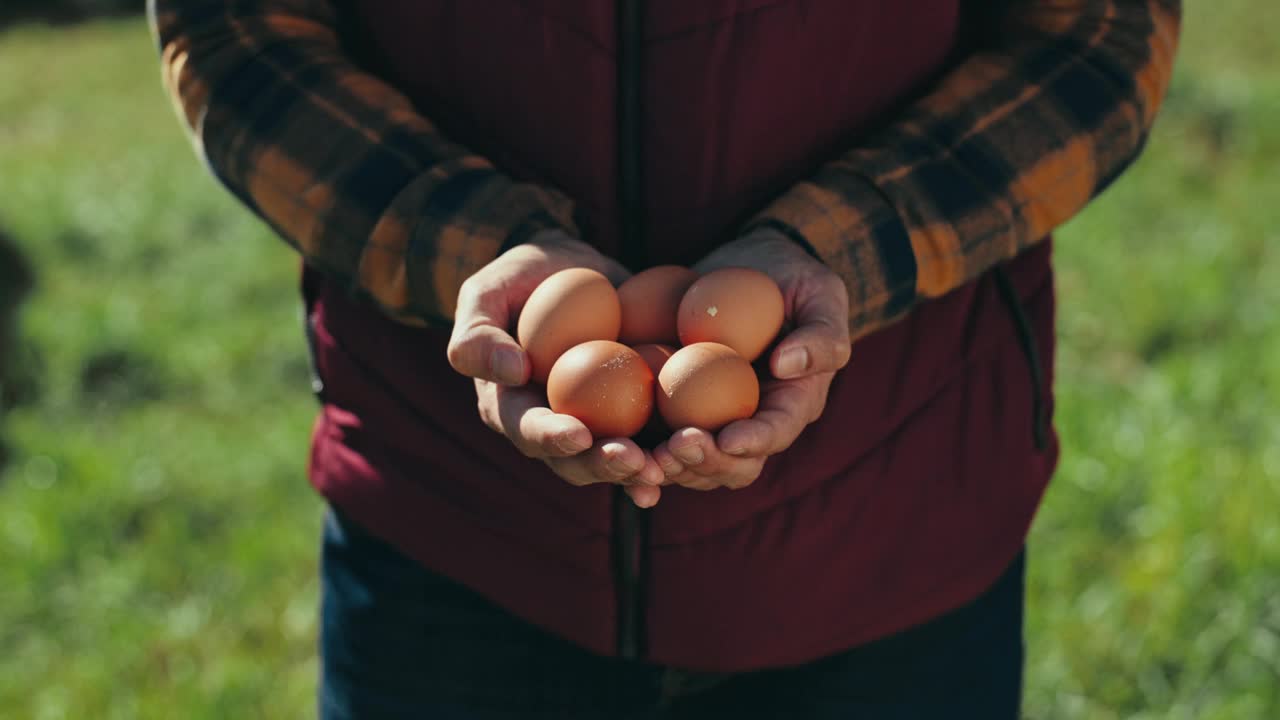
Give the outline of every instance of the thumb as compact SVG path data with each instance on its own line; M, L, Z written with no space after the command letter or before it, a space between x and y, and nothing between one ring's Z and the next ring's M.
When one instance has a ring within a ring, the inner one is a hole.
M825 292L816 294L796 304L794 321L797 327L778 344L770 359L771 373L778 379L791 379L838 371L849 362L851 345L848 327L848 310L847 295L839 292Z
M456 371L467 376L508 385L522 385L528 381L531 369L526 353L505 329L508 325L509 312L507 301L496 292L488 292L464 286L459 298L453 331L447 349L449 362Z
M812 375L834 372L844 367L849 360L851 347L846 334L843 340L832 328L815 324L798 328L788 335L775 349L770 362L772 375L779 379L795 379Z

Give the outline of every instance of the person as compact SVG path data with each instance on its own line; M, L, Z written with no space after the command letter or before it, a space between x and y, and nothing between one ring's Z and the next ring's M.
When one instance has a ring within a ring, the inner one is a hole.
M298 250L319 410L308 475L330 506L322 546L321 715L326 718L475 717L1017 717L1021 694L1024 543L1059 452L1052 419L1054 308L1050 234L1118 177L1141 151L1169 83L1182 12L1178 0L912 0L898 3L785 0L474 2L363 0L152 0L148 5L168 89L205 163L225 186ZM593 437L578 420L551 412L512 333L520 308L538 282L563 267L593 267L617 281L654 264L758 268L776 280L786 298L787 330L768 357L758 414L713 433L685 427L656 443Z

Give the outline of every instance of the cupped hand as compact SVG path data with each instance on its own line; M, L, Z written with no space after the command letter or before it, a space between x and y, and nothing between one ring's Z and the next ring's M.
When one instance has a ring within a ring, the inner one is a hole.
M479 414L488 427L507 436L519 451L548 465L556 474L573 485L613 483L627 486L628 494L643 508L657 503L663 474L652 457L629 439L593 438L586 426L576 418L551 411L542 388L527 385L531 370L529 358L509 332L532 291L551 274L575 266L598 270L617 284L630 275L621 264L599 253L595 248L558 231L547 231L503 254L464 282L459 295L453 330L448 347L448 359L454 370L475 379Z
M654 459L628 438L595 439L583 423L572 416L555 413L547 407L545 392L534 386L509 386L478 378L475 382L481 419L492 429L505 435L522 454L541 461L566 482L578 486L606 483L624 485L635 503L642 507L650 507L657 503L664 476Z
M750 485L759 475L768 457L788 449L807 425L821 417L835 373L848 363L851 347L848 326L848 292L841 278L793 241L775 231L763 229L720 247L693 268L701 273L725 267L748 267L768 274L781 288L785 306L784 335L769 355L768 364L771 377L761 382L761 399L756 413L750 418L731 423L714 435L698 428L682 428L652 451L668 482L699 490L721 488L739 489Z

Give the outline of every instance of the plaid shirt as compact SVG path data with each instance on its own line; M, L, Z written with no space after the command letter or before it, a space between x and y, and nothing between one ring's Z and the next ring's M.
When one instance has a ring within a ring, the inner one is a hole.
M850 289L850 329L857 338L900 318L921 300L946 294L1045 237L1106 187L1139 153L1169 84L1181 18L1181 0L1002 0L978 3L976 49L945 75L934 89L884 127L775 199L742 229L774 227L805 245L838 274ZM571 199L553 188L515 182L482 158L442 136L399 91L357 67L341 48L329 0L148 0L153 27L162 53L164 80L197 146L216 176L316 267L347 280L398 318L412 323L451 318L461 282L498 255L502 247L548 227L574 231Z

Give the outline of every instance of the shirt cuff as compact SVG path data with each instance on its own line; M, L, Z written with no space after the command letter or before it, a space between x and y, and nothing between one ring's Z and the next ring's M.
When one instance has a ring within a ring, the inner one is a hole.
M872 332L908 310L916 301L917 262L907 226L888 198L865 177L853 173L824 170L813 180L799 183L778 198L748 223L748 228L769 227L794 240L829 267L845 281L850 299L850 330L854 338Z

